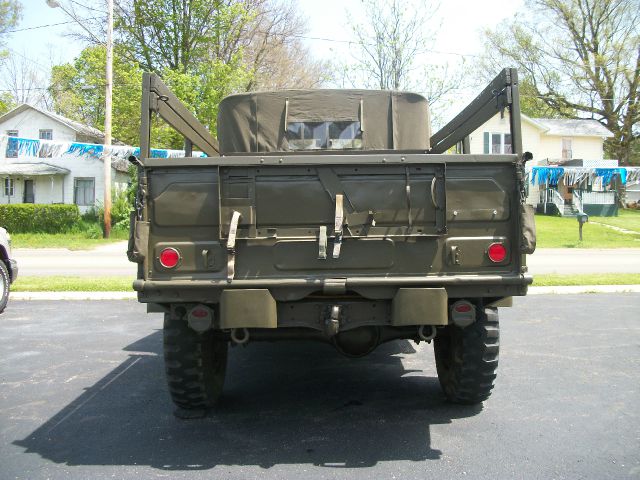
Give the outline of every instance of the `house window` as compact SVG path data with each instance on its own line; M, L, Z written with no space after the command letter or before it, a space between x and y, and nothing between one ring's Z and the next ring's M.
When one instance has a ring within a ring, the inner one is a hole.
M572 139L570 138L562 138L562 157L560 157L564 160L568 160L572 159Z
M484 132L484 154L512 154L511 135L507 133L496 133Z
M13 142L8 142L6 150L6 158L18 158L18 151L17 144ZM9 137L19 137L19 130L7 130L5 134Z
M5 178L4 181L4 196L9 197L14 196L14 179L10 178Z
M39 139L44 140L52 140L52 129L39 129ZM51 158L52 156L51 150L48 145L43 148L42 143L39 153L39 158Z
M93 206L95 203L95 178L74 178L74 203L80 206Z
M39 139L44 140L52 140L52 130L50 129L40 129L39 132Z

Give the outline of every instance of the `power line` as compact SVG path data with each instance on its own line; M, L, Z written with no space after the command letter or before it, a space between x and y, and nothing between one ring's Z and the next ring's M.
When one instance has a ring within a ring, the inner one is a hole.
M6 31L5 33L15 33L39 29L46 28L74 23L77 23L75 19L71 21L61 22L57 23L49 24L42 25ZM78 21L96 20L104 17L90 17L86 18L78 19Z
M106 15L107 15L107 12L102 10L101 10L91 7L88 6L75 0L69 0L70 2L75 4L83 8L94 11L102 13Z

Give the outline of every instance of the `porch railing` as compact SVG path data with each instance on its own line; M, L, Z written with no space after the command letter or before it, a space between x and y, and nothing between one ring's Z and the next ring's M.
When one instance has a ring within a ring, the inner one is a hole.
M559 192L553 189L548 188L540 191L540 202L543 206L544 213L546 213L546 209L548 204L554 204L556 207L558 212L562 215L564 211L564 206L565 202L563 197Z
M574 191L572 196L573 200L573 204L578 213L583 214L584 212L582 197L582 192L580 191Z
M580 193L582 204L599 205L611 205L616 204L616 192L591 192L581 191ZM575 191L574 194L575 197Z

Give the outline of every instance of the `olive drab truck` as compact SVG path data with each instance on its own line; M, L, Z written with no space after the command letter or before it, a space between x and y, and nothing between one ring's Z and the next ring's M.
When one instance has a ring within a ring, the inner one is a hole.
M524 258L536 248L532 210L525 204L524 162L531 156L522 152L517 72L506 68L452 121L433 135L430 130L428 103L419 94L391 91L345 90L291 90L230 95L220 102L216 140L154 74L144 74L140 155L129 160L138 166L138 188L128 253L139 269L133 287L150 312L164 312L164 354L169 391L180 412L196 415L213 406L223 389L228 346L275 340L317 340L330 343L342 354L360 358L382 343L398 339L433 342L438 378L448 400L469 405L487 400L492 389L498 362L499 339L498 306L510 306L512 297L525 295L531 281ZM470 154L469 135L498 112L509 114L511 154ZM150 147L150 123L158 115L185 138L185 158L152 158Z

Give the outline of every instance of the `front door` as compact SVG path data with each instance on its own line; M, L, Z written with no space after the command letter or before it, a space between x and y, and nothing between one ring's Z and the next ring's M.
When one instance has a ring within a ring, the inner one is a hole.
M25 180L24 182L23 199L23 203L34 203L34 185L33 180Z

